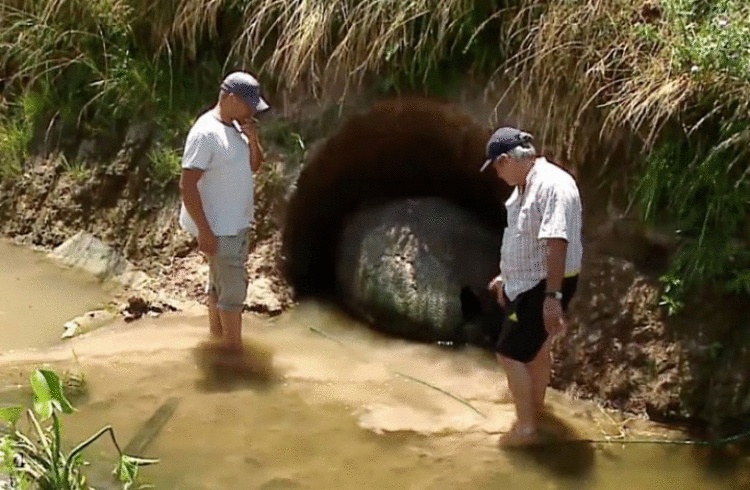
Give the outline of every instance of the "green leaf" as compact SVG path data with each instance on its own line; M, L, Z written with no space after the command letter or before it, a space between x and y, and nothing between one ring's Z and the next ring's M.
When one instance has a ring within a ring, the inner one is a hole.
M137 476L138 470L137 466L128 462L124 454L120 459L113 473L115 474L118 481L122 483L129 484L125 486L127 488L134 482Z
M49 402L44 402L34 401L34 410L42 421L48 420L51 417L53 410L52 402L48 401Z
M152 459L135 457L124 454L122 454L113 473L120 482L125 484L124 488L128 489L137 479L139 471L139 467L158 463L159 459Z
M72 406L65 396L63 390L59 377L53 371L42 369L38 369L31 375L31 383L34 394L34 409L44 421L51 417L53 410L61 411L67 414L71 414L74 410Z
M0 407L0 421L4 422L11 426L15 426L23 412L23 407L19 406L8 406L6 407Z
M146 466L155 464L159 463L159 459L147 458L143 458L131 456L125 454L121 455L123 460L130 464L133 464L137 466Z

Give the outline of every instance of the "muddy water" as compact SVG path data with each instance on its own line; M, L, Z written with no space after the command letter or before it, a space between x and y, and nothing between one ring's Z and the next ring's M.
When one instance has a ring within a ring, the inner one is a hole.
M257 352L273 353L269 379L215 383L196 363L194 353L207 332L202 310L108 327L72 342L89 385L89 396L76 402L79 412L65 421L68 437L76 441L111 422L124 446L164 402L174 397L179 403L170 421L142 455L162 458L159 464L144 471L144 479L159 489L280 489L284 488L429 489L569 489L673 488L692 489L749 488L750 466L747 453L711 454L699 449L672 446L560 444L560 439L599 438L626 430L633 437L667 436L666 430L640 421L626 421L593 405L551 393L545 427L558 443L532 451L508 451L497 448L498 435L508 428L513 419L506 383L490 357L474 350L455 352L379 337L329 309L307 303L271 322L247 317L246 332ZM43 351L0 355L0 383L17 381L42 359L61 369L71 367L69 348L57 347ZM113 452L104 440L87 452L97 479L106 480Z
M0 352L14 349L49 346L59 341L63 331L62 327L65 322L76 316L105 305L109 297L107 290L93 277L75 270L61 267L41 253L0 240Z

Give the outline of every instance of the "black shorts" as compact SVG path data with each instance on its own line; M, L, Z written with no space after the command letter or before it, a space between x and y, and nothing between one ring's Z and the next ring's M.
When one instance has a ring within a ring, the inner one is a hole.
M496 352L508 358L527 363L533 360L541 349L548 336L544 323L543 312L543 304L545 299L546 281L544 279L533 288L520 294L512 303L503 291L503 295L506 303L503 323L496 346ZM562 285L562 310L567 313L568 306L577 288L578 275L564 278Z

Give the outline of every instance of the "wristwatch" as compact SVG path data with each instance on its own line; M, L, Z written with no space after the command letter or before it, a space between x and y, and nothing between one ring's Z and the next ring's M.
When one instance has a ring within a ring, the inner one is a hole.
M561 291L548 291L544 293L546 297L551 297L559 301L561 301L563 296Z

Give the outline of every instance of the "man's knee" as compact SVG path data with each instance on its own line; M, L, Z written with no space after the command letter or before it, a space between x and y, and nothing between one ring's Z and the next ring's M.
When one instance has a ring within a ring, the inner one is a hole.
M217 254L212 259L210 265L210 274L212 285L212 289L216 297L216 305L218 309L226 311L241 311L244 307L247 292L248 282L245 268L246 250L245 236L241 234L236 236L219 237L219 245Z
M247 292L247 283L246 274L244 268L235 264L218 261L215 272L215 282L216 304L218 309L226 311L237 311L243 309Z

